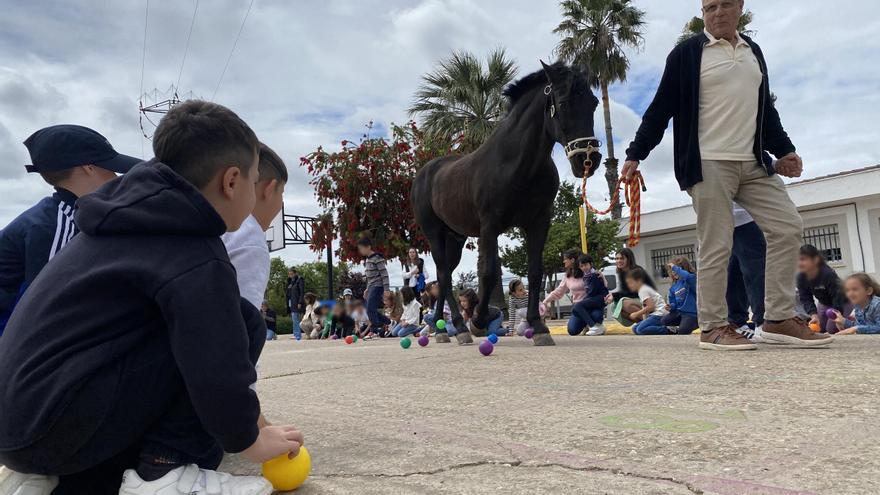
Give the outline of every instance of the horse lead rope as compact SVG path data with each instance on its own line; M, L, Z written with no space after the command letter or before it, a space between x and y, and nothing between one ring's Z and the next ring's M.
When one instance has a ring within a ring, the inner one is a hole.
M582 181L582 197L585 208L591 212L598 216L608 214L618 202L620 189L624 188L625 200L627 205L630 209L628 247L634 247L638 245L640 241L640 220L641 215L640 206L640 195L646 188L642 174L637 170L632 177L628 180L623 177L619 178L617 186L613 192L609 207L601 211L592 206L588 201L586 193L587 177L585 176ZM586 224L584 227L586 233Z

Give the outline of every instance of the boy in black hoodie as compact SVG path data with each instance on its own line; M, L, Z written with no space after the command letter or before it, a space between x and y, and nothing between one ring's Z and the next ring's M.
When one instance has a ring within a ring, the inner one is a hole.
M292 426L267 426L260 418L260 403L250 385L256 381L255 365L267 333L259 311L240 297L234 270L219 235L238 228L254 207L259 142L251 129L230 110L212 103L190 100L170 110L157 128L153 142L156 158L80 200L76 220L81 232L38 276L12 313L0 347L0 465L0 487L13 494L24 485L39 495L57 493L118 493L124 495L226 493L233 495L268 495L273 488L265 479L214 473L225 452L239 452L256 464L286 453L297 454L303 436Z

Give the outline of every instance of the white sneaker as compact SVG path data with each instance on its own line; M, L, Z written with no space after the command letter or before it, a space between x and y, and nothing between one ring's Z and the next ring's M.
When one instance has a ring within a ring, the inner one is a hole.
M748 325L744 325L736 329L736 332L744 337L754 343L755 331L751 329Z
M14 471L4 466L0 466L0 495L50 495L57 486L59 482L58 477L54 476L22 474Z
M124 475L122 484L119 491L119 495L272 495L273 487L266 479L256 476L235 476L225 473L201 469L195 463L175 469L159 479L151 482L144 482L134 470L127 470Z
M606 333L606 329L604 325L600 324L592 327L589 330L585 335L588 336L600 336L605 334Z

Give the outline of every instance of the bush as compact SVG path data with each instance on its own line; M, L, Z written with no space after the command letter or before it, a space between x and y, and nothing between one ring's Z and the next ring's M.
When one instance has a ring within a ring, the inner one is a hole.
M282 316L278 315L276 319L276 323L277 329L276 333L279 335L287 335L292 334L293 330L292 324L292 320L290 316Z

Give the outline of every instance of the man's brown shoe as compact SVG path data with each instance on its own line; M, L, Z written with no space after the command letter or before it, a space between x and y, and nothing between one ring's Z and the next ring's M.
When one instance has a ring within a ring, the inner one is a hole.
M707 350L732 351L753 350L758 349L756 345L735 331L734 326L729 326L718 327L708 332L702 332L700 336L700 341L699 348Z
M809 328L806 322L799 318L792 318L778 323L764 322L762 337L766 340L781 343L808 347L821 346L829 344L833 341L833 335L813 333Z

